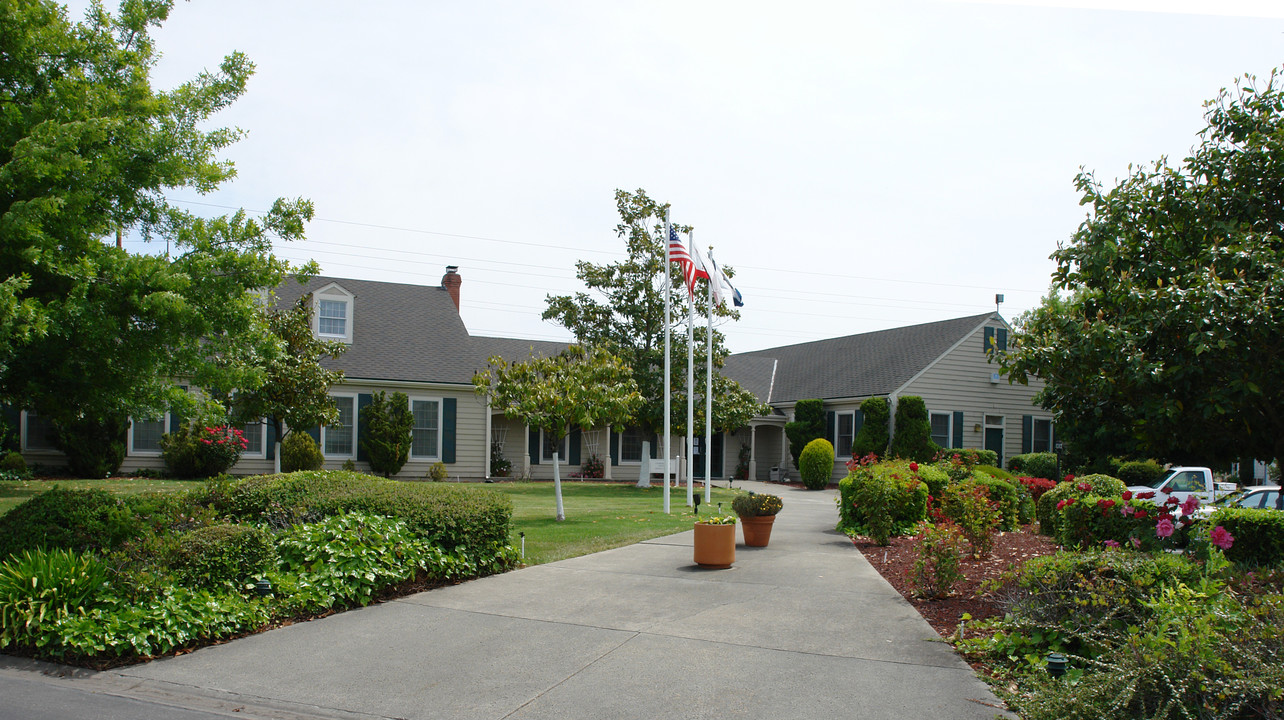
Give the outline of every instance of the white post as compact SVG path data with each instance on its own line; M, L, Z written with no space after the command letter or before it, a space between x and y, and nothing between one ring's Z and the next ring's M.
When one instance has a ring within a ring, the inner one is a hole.
M555 494L556 508L556 520L560 522L565 519L559 467L559 456L558 451L559 447L555 447L553 455L554 468L553 469Z
M688 507L694 506L693 487L694 455L694 410L693 363L694 295L689 288L688 317L687 373L686 382L688 401L686 450L687 454L686 471L686 498ZM692 239L693 231L688 231L688 248L692 248Z
M650 445L649 441L642 441L642 452L639 470L639 475L636 486L640 488L646 488L650 487L651 460L650 455Z
M671 341L671 329L670 325L671 307L671 269L670 242L671 228L669 212L666 208L664 232L665 262L665 349L664 372L664 390L662 400L664 404L664 478L663 509L666 514L670 513L669 479L671 450L670 445L671 423L671 371L670 367Z
M493 445L492 426L493 421L490 397L488 393L485 400L484 411L486 415L485 428L485 445L484 472L484 479L491 479L491 457L493 452L492 443Z
M611 436L612 426L608 424L605 428L598 431L606 434L605 435L607 442L607 450L604 457L601 458L603 465L603 480L613 480L612 463L611 459L612 443Z
M756 425L750 424L750 456L748 466L748 475L747 480L756 480Z
M708 282L707 315L707 330L706 385L705 389L706 409L705 438L706 443L705 454L705 477L704 502L708 508L711 498L712 429L712 340L713 329L712 324L713 290L715 279L711 272ZM711 263L716 273L716 264Z

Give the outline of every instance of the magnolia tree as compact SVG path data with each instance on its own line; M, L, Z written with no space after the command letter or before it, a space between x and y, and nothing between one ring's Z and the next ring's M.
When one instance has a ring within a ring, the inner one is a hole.
M584 430L627 422L642 401L629 369L619 358L600 348L589 350L573 344L561 354L551 357L536 357L524 362L509 363L499 356L490 357L487 371L475 374L473 382L477 393L487 398L491 406L503 408L507 417L520 420L532 428L539 428L551 437L556 449L573 428ZM557 521L565 520L560 480L560 457L554 451L554 485Z

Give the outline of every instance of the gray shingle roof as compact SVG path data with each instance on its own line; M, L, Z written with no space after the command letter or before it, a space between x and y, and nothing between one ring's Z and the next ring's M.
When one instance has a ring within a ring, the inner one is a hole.
M342 369L349 380L386 380L470 384L474 373L486 367L488 356L499 354L510 360L527 358L533 351L538 354L555 354L566 348L566 343L470 336L448 292L440 287L318 276L303 285L290 280L277 289L278 305L291 304L305 293L316 291L333 283L353 294L352 343L340 358L323 361L327 367Z
M766 402L766 387L771 387L770 402L793 402L801 399L863 397L889 394L907 382L994 314L985 314L730 355L723 372ZM763 376L764 368L770 369L766 360L776 360L774 385L764 384Z

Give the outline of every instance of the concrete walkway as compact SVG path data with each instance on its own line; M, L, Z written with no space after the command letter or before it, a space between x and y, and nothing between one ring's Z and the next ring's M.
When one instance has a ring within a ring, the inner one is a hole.
M737 547L736 565L728 570L704 570L692 563L691 531L596 554L516 571L284 628L177 657L108 672L71 671L59 679L56 666L0 658L0 686L5 696L31 682L168 709L202 713L190 717L475 719L596 718L1011 718L965 663L833 527L835 490L816 492L750 483L735 484L785 497L768 548ZM685 496L674 493L675 513Z

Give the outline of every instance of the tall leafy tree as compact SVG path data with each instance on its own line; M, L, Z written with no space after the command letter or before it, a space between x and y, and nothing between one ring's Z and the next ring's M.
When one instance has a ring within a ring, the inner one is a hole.
M381 391L374 394L370 403L363 413L364 423L361 443L367 454L371 468L387 477L397 474L407 462L413 438L412 433L414 421L408 396L397 391L390 396Z
M802 451L812 440L824 437L826 425L826 418L822 399L806 399L797 401L794 410L794 420L785 424L785 432L789 442L789 447L795 467L801 467L799 464Z
M602 264L577 261L577 276L588 290L571 295L547 296L543 319L553 321L571 331L580 345L605 348L620 357L629 368L644 401L636 414L637 422L649 431L662 430L664 413L665 259L664 217L669 205L656 202L642 190L632 193L617 189L616 202L621 221L616 228L617 236L623 239L628 257L621 262ZM729 431L744 426L751 418L770 411L750 393L719 372L728 354L723 335L713 329L713 424L716 431ZM686 341L689 298L676 262L671 275L676 279L670 292L674 318L670 321L674 349L671 364L671 410L674 433L686 433ZM695 341L697 349L694 390L697 400L705 396L706 336L703 307L698 309ZM739 319L738 311L717 306L714 317L726 320ZM695 425L699 433L704 429L704 403L697 401ZM681 233L689 229L685 226L675 225Z
M1048 383L1038 402L1055 411L1060 434L1093 453L1142 451L1176 461L1198 460L1203 464L1247 455L1284 460L1284 328L1284 103L1276 71L1263 83L1248 75L1206 105L1206 126L1190 156L1174 167L1165 159L1137 169L1110 190L1085 171L1075 182L1091 212L1071 239L1054 252L1053 292L1040 307L1021 319L1014 346L1000 362L1018 382L1035 375Z
M475 390L495 407L503 408L507 417L518 419L533 428L539 428L552 438L555 448L575 427L584 430L627 422L642 401L629 369L620 358L599 347L590 350L573 344L561 354L551 357L536 357L524 362L508 363L500 356L490 357L488 370L474 376ZM565 520L560 481L560 459L554 452L554 482L557 521Z
M7 277L0 283L0 402L32 409L51 420L68 458L92 445L120 445L125 418L154 415L190 398L173 390L176 379L204 386L254 388L264 377L255 360L275 345L256 303L256 289L277 286L292 268L271 255L272 241L299 239L313 209L306 201L277 201L265 217L253 220L242 213L215 219L200 219L170 204L165 193L179 188L207 192L235 174L231 164L216 157L241 131L206 127L212 115L242 94L253 65L239 52L226 57L217 71L206 72L170 91L153 90L149 76L157 58L150 32L169 16L171 1L125 0L115 17L93 3L82 22L71 23L62 7L48 0L20 0L0 4L0 263ZM114 247L119 232L166 242L172 253L132 254Z

